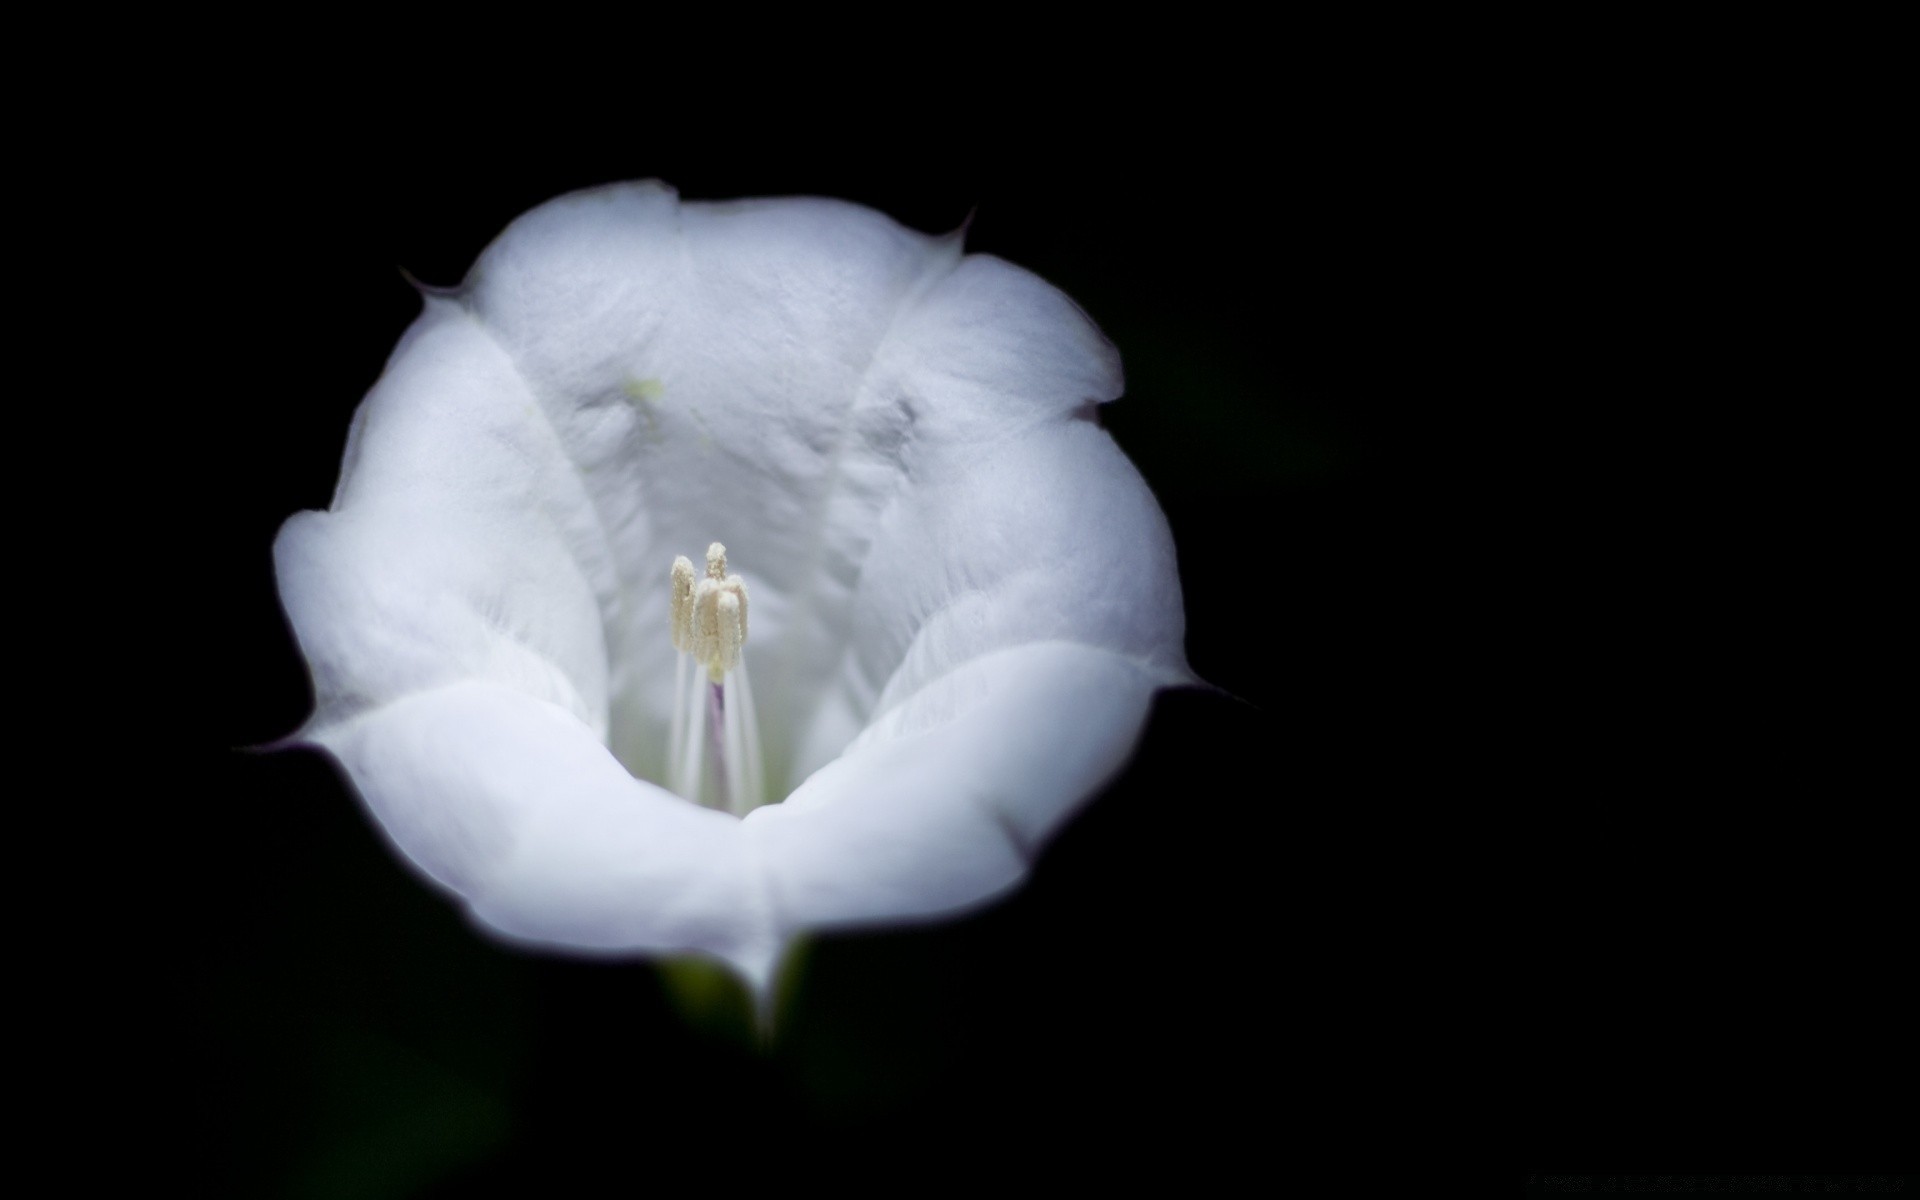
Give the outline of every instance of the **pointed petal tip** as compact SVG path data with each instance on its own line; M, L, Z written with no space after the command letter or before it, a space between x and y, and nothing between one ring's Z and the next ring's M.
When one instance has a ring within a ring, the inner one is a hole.
M250 756L263 756L301 749L325 749L316 713L294 730L282 736L265 742L229 746L232 753Z
M235 754L261 757L309 745L296 732L268 742L230 746L229 751Z
M979 206L977 202L969 210L959 226L940 237L941 241L957 247L964 247L965 240L979 212Z
M462 289L457 286L444 286L425 283L403 266L395 267L401 276L424 300L431 301L437 299L453 300L459 296Z
M779 989L780 972L777 968L785 957L785 947L767 948L756 947L752 949L740 948L719 954L720 960L745 987L752 1000L757 1017L763 1015L768 1019Z

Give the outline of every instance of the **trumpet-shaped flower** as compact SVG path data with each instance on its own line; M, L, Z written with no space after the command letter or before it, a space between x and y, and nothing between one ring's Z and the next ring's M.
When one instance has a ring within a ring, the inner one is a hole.
M525 214L490 245L459 289L432 293L355 417L331 509L290 518L275 545L281 596L313 676L317 709L299 736L334 755L397 850L488 928L515 941L601 953L703 953L726 961L763 990L787 940L804 929L924 918L968 908L1017 884L1045 839L1129 757L1156 689L1188 681L1173 545L1156 502L1095 415L1122 387L1117 353L1068 298L1030 273L846 203L807 198L683 204L668 187L646 182L574 193Z

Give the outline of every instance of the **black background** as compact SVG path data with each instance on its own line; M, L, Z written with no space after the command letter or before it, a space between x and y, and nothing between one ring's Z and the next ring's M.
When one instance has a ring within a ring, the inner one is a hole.
M1383 414L1404 400L1382 381L1413 348L1391 336L1421 270L1402 257L1415 207L1360 146L1247 108L1213 131L1100 129L1094 112L1040 131L950 129L915 144L830 125L815 141L692 145L677 137L454 139L299 122L201 175L175 175L169 204L147 210L154 253L194 287L154 301L156 316L188 330L156 369L198 380L190 414L170 413L173 541L160 556L182 635L163 648L175 692L158 705L167 776L194 780L185 800L144 814L167 881L148 898L162 953L153 974L159 1063L142 1082L161 1145L238 1192L463 1196L574 1182L635 1182L694 1161L777 1177L828 1162L858 1174L901 1154L986 1172L1021 1147L1104 1161L1222 1166L1273 1140L1284 1111L1330 1103L1328 1063L1360 1052L1343 973L1365 964L1388 882L1341 830L1383 819L1412 750L1387 732L1400 696L1411 520L1391 479ZM532 955L493 944L400 864L323 756L245 752L298 726L311 695L275 596L269 550L280 521L329 502L349 417L419 304L402 275L455 284L483 245L517 214L570 188L652 175L692 198L821 193L869 204L922 231L971 224L968 247L1027 266L1071 294L1121 348L1129 386L1105 420L1163 501L1180 550L1193 667L1222 691L1164 696L1133 768L1059 837L1022 893L975 915L923 929L825 937L813 944L786 1027L769 1053L678 1010L656 967Z
M1456 1138L1559 1155L1730 1147L1755 1170L1857 1168L1888 1127L1872 1081L1889 1050L1888 952L1870 936L1893 876L1861 839L1871 824L1763 820L1749 774L1718 769L1725 714L1640 599L1697 583L1665 530L1686 490L1667 477L1681 389L1653 423L1620 398L1648 299L1627 277L1658 280L1668 210L1696 181L1593 130L1622 116L1523 79L1489 85L1368 37L1167 74L1152 57L1009 97L1026 64L974 64L995 95L925 109L911 69L836 105L730 84L753 116L690 100L577 115L407 78L299 94L227 86L142 132L136 168L112 173L113 295L137 333L111 384L114 450L140 466L131 504L94 482L134 531L131 569L74 605L109 650L93 752L136 769L108 818L138 865L87 886L135 898L136 960L91 950L133 1049L98 1081L143 1152L233 1194L484 1196L582 1184L884 1175L903 1159L927 1178L1008 1171L1022 1155L1078 1178L1163 1170L1192 1185L1328 1171L1365 1190L1367 1167ZM1058 837L1022 893L938 927L820 939L779 1045L763 1054L677 1011L656 967L534 956L493 944L397 861L323 757L243 751L294 729L311 699L274 591L269 546L288 514L328 503L350 415L419 304L399 272L450 285L513 216L571 187L661 177L690 199L813 193L855 200L930 232L973 218L968 246L1031 268L1078 300L1122 351L1129 388L1103 416L1163 503L1179 545L1193 668L1225 692L1163 697L1133 767ZM1758 1166L1779 1131L1838 1125L1856 1157ZM1618 456L1596 471L1581 449L1619 425ZM1790 779L1802 808L1832 801L1817 776ZM64 539L88 556L100 519Z

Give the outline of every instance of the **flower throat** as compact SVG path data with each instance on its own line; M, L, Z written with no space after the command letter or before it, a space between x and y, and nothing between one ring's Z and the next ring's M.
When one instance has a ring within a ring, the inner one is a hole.
M742 577L728 574L725 547L716 541L707 548L705 577L697 577L692 563L685 555L674 558L671 571L671 633L678 654L668 752L668 786L684 798L709 807L723 808L741 817L765 801L765 784L756 717L743 652L748 630L748 596Z

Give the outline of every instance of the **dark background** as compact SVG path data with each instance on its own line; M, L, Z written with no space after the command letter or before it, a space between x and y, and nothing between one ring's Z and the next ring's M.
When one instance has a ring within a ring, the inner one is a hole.
M1077 1178L1166 1170L1187 1184L1348 1170L1454 1137L1557 1154L1734 1147L1713 1169L1868 1169L1890 1110L1872 1103L1874 1071L1909 1060L1890 1047L1887 950L1872 934L1894 878L1871 818L1831 818L1836 786L1771 745L1732 739L1700 646L1728 635L1691 533L1708 528L1691 499L1715 461L1688 441L1701 384L1646 355L1709 329L1664 306L1669 279L1696 270L1703 213L1685 145L1612 132L1635 88L1601 71L1578 89L1427 65L1417 38L1386 61L1371 34L1339 49L1303 42L1259 63L1121 64L1044 102L919 108L909 69L852 102L790 112L778 93L738 123L645 105L592 126L402 79L367 97L336 86L249 122L255 92L230 87L143 133L144 155L107 190L120 252L113 292L139 348L111 382L114 440L148 471L133 511L136 577L159 602L132 619L113 591L77 598L131 699L90 750L138 769L131 816L115 809L141 958L103 957L106 994L136 997L111 1023L139 1045L98 1083L151 1159L234 1195L472 1196L611 1182L635 1190L676 1177L855 1180L907 1159L926 1178L999 1173L1024 1151ZM419 304L399 272L450 285L511 218L567 189L651 175L694 199L812 193L862 202L928 232L972 222L968 247L1025 265L1075 297L1122 351L1129 387L1103 417L1162 501L1180 549L1192 666L1225 693L1165 696L1130 771L1059 835L1022 893L979 914L926 929L821 938L810 951L785 1034L769 1054L679 1010L659 968L533 956L493 944L397 861L323 757L241 751L296 728L311 697L274 591L269 546L288 514L328 503L349 418ZM1756 1150L1841 1123L1856 1155L1761 1167ZM1715 528L1740 528L1747 508L1716 490ZM1780 788L1802 817L1771 816Z
M693 145L636 131L616 140L515 135L496 145L302 121L173 180L168 204L146 210L152 270L194 283L151 299L155 318L188 330L153 369L199 380L176 470L165 565L183 636L160 651L183 682L158 707L170 770L195 781L189 802L146 815L167 883L148 897L163 951L152 977L162 1052L146 1080L162 1145L236 1192L374 1196L515 1193L565 1177L642 1181L686 1158L776 1176L829 1161L857 1174L900 1152L985 1171L1018 1147L1211 1171L1274 1139L1283 1106L1337 1104L1326 1068L1360 1037L1341 973L1371 953L1362 930L1382 907L1383 881L1328 865L1367 857L1328 832L1330 812L1382 813L1410 750L1391 735L1404 667L1393 652L1413 589L1411 517L1390 468L1384 413L1400 406L1401 310L1426 282L1414 250L1418 208L1382 146L1245 107L1212 129L1104 130L1090 111L1032 130L950 128L913 146L832 125L811 140ZM689 1019L656 967L537 956L495 945L407 871L318 753L245 753L297 727L311 695L274 592L269 546L287 515L329 502L349 417L419 304L399 272L450 285L514 215L574 187L654 175L693 199L813 193L860 201L927 232L972 222L968 247L1025 265L1073 295L1122 350L1129 386L1105 420L1162 500L1180 548L1192 666L1223 691L1165 696L1132 769L1058 837L1023 892L978 914L924 929L826 937L812 946L786 1028L770 1054L744 1047L723 1018Z

